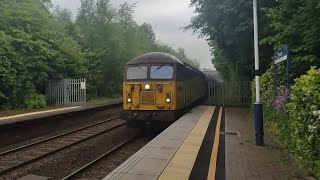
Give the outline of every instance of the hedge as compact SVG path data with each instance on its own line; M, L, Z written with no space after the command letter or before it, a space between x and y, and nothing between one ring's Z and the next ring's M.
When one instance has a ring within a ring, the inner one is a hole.
M272 73L272 69L269 69L266 73L261 76L261 99L264 105L264 117L265 123L268 129L279 137L289 150L295 155L296 159L314 175L318 179L320 179L320 70L313 67L304 75L296 79L294 84L291 89L292 91L289 98L288 91L285 86L281 86L276 90L277 94L275 95ZM253 97L255 96L254 87L254 82L252 88Z

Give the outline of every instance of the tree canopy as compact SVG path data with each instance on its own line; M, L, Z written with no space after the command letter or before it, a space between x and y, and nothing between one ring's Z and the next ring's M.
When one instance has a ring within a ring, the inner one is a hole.
M221 73L224 78L228 80L238 79L243 80L249 80L253 78L254 63L253 40L253 18L252 1L242 0L192 0L191 5L195 7L198 15L193 18L190 24L186 29L191 29L202 34L201 35L208 37L209 44L213 51L213 57L212 61L217 70ZM305 72L313 65L319 66L319 35L319 8L319 2L316 0L282 0L277 2L276 0L258 0L259 37L260 43L260 65L263 72L270 67L271 59L274 51L278 50L284 45L288 45L293 56L292 69L292 76L297 77Z
M50 0L2 0L0 8L0 109L30 107L31 98L44 100L45 85L48 80L67 78L86 78L88 83L88 97L111 96L121 93L122 77L125 63L136 56L153 51L161 51L168 52L195 66L199 67L199 63L187 57L183 49L175 49L156 40L156 36L151 25L147 23L139 24L133 20L134 5L125 3L117 7L112 6L109 0L81 0L81 6L77 15L73 15L69 10L53 6Z

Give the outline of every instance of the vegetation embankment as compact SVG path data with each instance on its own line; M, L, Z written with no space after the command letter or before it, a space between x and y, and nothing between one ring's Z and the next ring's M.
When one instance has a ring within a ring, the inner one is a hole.
M81 0L81 6L77 14L73 15L69 10L53 6L50 0L19 0L14 1L6 1L0 4L0 111L11 109L30 108L44 108L47 104L45 93L47 80L55 80L67 78L87 78L87 93L88 100L104 97L111 97L121 94L122 77L125 63L136 56L153 51L168 52L199 68L199 64L196 60L188 58L181 47L177 50L156 40L156 37L151 25L146 23L140 24L134 21L133 16L134 7L126 2L118 7L113 7L109 0Z

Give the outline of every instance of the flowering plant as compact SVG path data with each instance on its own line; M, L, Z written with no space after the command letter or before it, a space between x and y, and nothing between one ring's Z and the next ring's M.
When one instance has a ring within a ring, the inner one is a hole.
M289 89L285 86L281 86L277 88L277 95L275 101L275 106L277 111L283 111L284 109L284 107L289 98Z

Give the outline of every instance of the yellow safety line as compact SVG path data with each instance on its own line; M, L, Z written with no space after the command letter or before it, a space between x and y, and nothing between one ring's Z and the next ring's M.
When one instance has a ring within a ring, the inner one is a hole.
M210 162L209 170L207 180L215 180L216 168L217 158L219 143L220 127L221 123L222 111L222 107L220 107L218 119L216 127L215 137L212 151L211 155Z
M158 180L174 180L178 179L183 180L187 180L189 177L191 172L197 156L201 145L208 128L210 122L212 118L212 114L214 113L215 107L208 107L203 113L194 127L184 141L164 170L158 178Z

